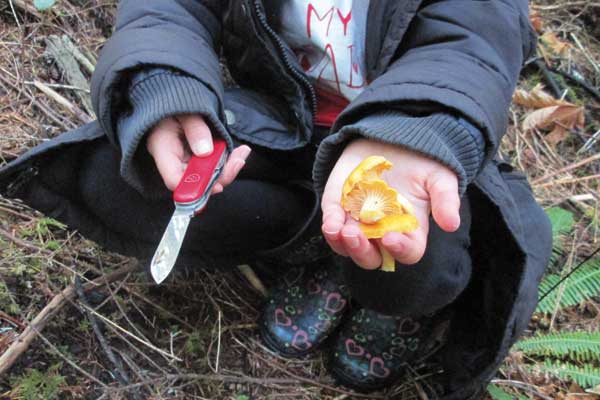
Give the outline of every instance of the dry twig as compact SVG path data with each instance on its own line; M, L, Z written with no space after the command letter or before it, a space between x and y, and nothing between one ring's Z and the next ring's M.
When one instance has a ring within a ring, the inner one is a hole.
M71 284L53 298L41 311L4 353L0 358L0 376L4 374L10 368L23 352L25 352L37 335L37 333L42 331L51 318L66 304L71 301L76 297L76 292L75 285ZM89 291L93 290L105 281L109 282L113 282L132 272L138 271L139 267L138 263L131 263L109 274L105 277L99 277L90 283L86 284L84 290Z
M38 81L34 81L33 85L43 93L55 101L83 123L87 123L92 121L92 118L88 115L84 113L81 109L72 103L67 99L54 90L43 83Z

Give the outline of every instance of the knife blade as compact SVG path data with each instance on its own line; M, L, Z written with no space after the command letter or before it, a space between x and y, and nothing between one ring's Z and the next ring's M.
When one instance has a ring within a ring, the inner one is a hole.
M203 157L192 156L180 181L173 194L173 198L175 205L175 210L170 220L152 259L150 266L151 275L158 285L165 280L171 272L179 254L187 229L192 218L202 212L208 201L211 191L219 176L227 158L226 143L222 140L214 139L213 144L214 150L209 156Z

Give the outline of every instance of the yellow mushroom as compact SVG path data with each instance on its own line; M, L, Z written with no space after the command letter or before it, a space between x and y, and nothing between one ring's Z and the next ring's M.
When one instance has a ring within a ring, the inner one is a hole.
M365 223L361 223L360 228L368 239L378 239L383 237L387 232L397 232L404 233L413 231L417 229L419 225L415 216L410 214L400 214L388 216L372 224Z
M347 194L345 204L345 210L355 219L364 223L369 224L376 222L384 217L401 213L403 209L401 205L398 201L398 193L393 189L389 187L385 181L379 179L371 181L362 181L357 183L351 191Z
M341 205L355 219L361 223L360 227L368 239L380 239L388 232L396 232L405 233L417 229L419 225L414 213L414 209L411 203L394 189L389 187L385 181L381 179L381 174L386 170L391 169L392 164L383 157L379 156L371 156L362 161L352 172L345 181L342 192ZM377 242L382 256L382 271L395 271L395 261L392 255Z
M384 171L392 168L392 164L383 157L381 156L370 156L361 162L351 173L346 179L342 192L342 201L355 186L360 182L362 182L380 179L381 175Z
M385 217L373 224L361 223L360 227L361 229L368 239L379 239L389 232L395 232L404 233L416 230L419 225L415 215L404 213L406 214L398 214ZM395 271L395 258L378 242L377 242L382 258L382 263L381 267L382 271L389 272Z

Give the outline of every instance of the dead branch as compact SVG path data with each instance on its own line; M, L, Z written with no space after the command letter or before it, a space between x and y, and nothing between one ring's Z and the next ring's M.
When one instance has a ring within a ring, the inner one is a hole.
M79 62L86 71L91 74L94 72L95 68L94 64L76 47L68 36L64 35L60 37L55 35L50 35L46 41L47 46L47 54L55 59L60 64L64 71L68 76L68 81L77 87L84 87L77 84L73 81L77 80L89 87L88 81L81 73L76 62Z
M279 378L258 378L241 375L203 374L167 374L162 376L133 384L116 388L108 388L106 392L115 393L126 391L146 385L155 384L159 382L168 381L188 380L195 381L217 382L230 383L246 383L256 385L292 385L297 386L306 383L299 379Z
M76 92L83 106L89 115L93 115L93 110L91 98L89 93L90 89L88 80L80 70L79 63L91 74L94 70L94 66L89 59L81 53L81 51L76 47L68 36L64 35L63 36L51 35L46 40L46 55L55 60L62 71L64 72L66 81L71 85L85 90Z
M92 118L88 115L84 113L81 109L72 103L66 98L43 83L38 81L34 81L33 85L42 92L59 104L69 112L80 120L81 122L86 123L91 122Z
M23 90L15 83L11 81L0 72L0 81L2 81L12 88L12 89L20 94L22 94L44 113L47 116L53 121L67 130L73 129L76 126L69 126L66 122L61 120L53 111L46 106L40 101L30 94L29 91ZM7 72L4 69L3 72Z
M12 4L16 7L40 19L41 15L34 7L27 2L23 0L11 0L11 4Z
M87 312L86 308L91 308L85 295L81 281L78 276L75 276L74 281L75 290L80 302L85 306L82 311L88 318L93 330L102 349L111 363L112 363L115 369L114 374L119 382L124 385L130 384L130 380L128 375L124 369L122 364L116 357L109 345L101 330L97 320L91 313Z
M15 362L28 348L37 335L37 333L42 331L51 318L61 310L64 305L74 300L76 296L76 289L74 284L71 284L53 298L41 311L4 353L0 358L0 376L10 369ZM104 277L100 277L89 283L84 286L84 291L88 292L93 290L105 282L113 282L120 279L128 274L138 270L140 265L136 262L133 262L111 273Z
M539 183L551 178L562 173L568 172L572 170L600 159L600 154L596 154L585 159L575 163L573 163L565 167L553 172L534 180L532 183L535 185L539 184Z

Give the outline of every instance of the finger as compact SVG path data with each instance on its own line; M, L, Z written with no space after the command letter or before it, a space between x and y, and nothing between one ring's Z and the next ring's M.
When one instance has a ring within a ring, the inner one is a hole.
M339 204L331 203L323 212L323 222L322 229L323 235L330 247L337 253L343 256L347 256L348 254L345 249L341 235L341 231L344 225L346 218L346 213Z
M245 145L242 145L233 150L228 159L218 180L218 183L224 187L232 183L235 179L245 164L246 160L251 152L251 148Z
M216 182L212 189L211 194L214 195L218 194L223 192L224 188L221 184L217 183Z
M149 136L147 143L147 149L152 156L159 172L167 188L172 191L175 189L181 178L185 169L185 152L184 145L181 140L176 126L162 123L156 126Z
M371 243L360 229L358 224L350 223L351 224L346 224L342 230L342 241L348 254L356 264L366 269L378 269L381 265L382 261L380 253L376 246Z
M448 170L442 170L433 174L427 179L426 188L429 194L431 201L432 214L435 221L441 229L447 232L453 232L457 230L460 225L460 217L459 213L460 203L460 199L458 193L458 180L455 174Z
M426 246L426 235L420 228L420 230L406 234L395 232L389 232L381 239L381 243L385 248L400 264L411 265L420 261L424 254Z
M213 150L213 144L211 131L201 115L182 115L177 117L177 119L181 125L188 143L194 155L199 156L205 156L211 154Z

